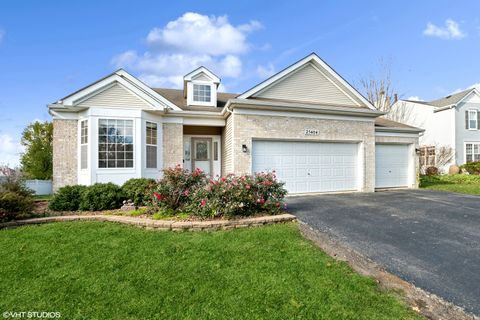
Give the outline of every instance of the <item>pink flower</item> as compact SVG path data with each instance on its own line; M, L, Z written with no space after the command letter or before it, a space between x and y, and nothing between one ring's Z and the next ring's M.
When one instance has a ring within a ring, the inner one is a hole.
M248 190L252 187L250 185L246 185L246 189Z
M183 194L184 196L188 196L189 194L189 190L188 189L184 191Z
M206 199L202 199L200 204L203 208L206 204L207 200Z
M262 204L262 206L265 202L266 201L262 198L259 199L258 198L256 202Z
M161 201L162 199L162 195L156 192L154 192L154 196L156 197L158 201Z
M223 177L221 178L222 182L225 182L227 180L225 179L227 178Z

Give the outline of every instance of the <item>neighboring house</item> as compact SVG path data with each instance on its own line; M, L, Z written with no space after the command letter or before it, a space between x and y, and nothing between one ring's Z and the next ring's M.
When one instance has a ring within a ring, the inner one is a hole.
M406 123L410 125L425 129L419 140L420 146L430 150L431 154L435 154L435 148L444 147L448 147L452 149L455 154L454 159L450 164L455 163L459 165L469 162L476 161L480 161L480 94L478 90L473 88L432 101L422 101L400 100L393 105L393 114L401 114L400 118Z
M416 187L416 148L420 130L378 117L382 115L356 90L315 54L311 54L240 95L216 92L221 80L206 68L200 67L185 76L183 90L151 88L123 70L119 70L72 94L48 106L54 125L54 159L53 180L55 189L68 184L92 184L98 182L112 182L120 184L132 177L160 178L164 168L179 164L190 170L200 168L213 177L231 173L246 174L268 170L276 170L279 179L286 182L286 188L293 193L348 191L371 191L383 187Z

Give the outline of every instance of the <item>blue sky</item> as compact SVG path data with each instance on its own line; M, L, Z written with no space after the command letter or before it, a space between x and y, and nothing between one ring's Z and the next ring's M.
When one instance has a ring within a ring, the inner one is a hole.
M76 1L13 1L3 0L0 5L0 163L18 164L20 131L30 122L36 120L50 120L45 106L121 67L153 86L176 87L181 76L200 64L204 64L221 77L224 88L231 92L241 92L306 55L314 51L351 83L357 84L360 77L377 72L380 58L390 62L392 78L399 95L406 98L414 96L428 100L480 83L480 28L479 1L272 1Z

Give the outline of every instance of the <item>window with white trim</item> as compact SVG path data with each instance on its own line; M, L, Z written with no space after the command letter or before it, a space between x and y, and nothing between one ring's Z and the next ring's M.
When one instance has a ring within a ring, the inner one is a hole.
M466 155L466 162L473 162L480 161L480 142L476 143L466 143L466 149L465 147Z
M80 122L80 169L87 169L88 167L88 120L84 120Z
M99 121L98 136L98 168L133 168L134 164L134 150L133 127L133 120L101 119Z
M468 115L468 119L467 121L468 125L468 129L470 129L474 130L478 129L478 111L476 110L468 110L467 115Z
M146 168L157 168L157 123L147 122L146 123Z
M193 84L193 101L198 102L211 102L211 85Z

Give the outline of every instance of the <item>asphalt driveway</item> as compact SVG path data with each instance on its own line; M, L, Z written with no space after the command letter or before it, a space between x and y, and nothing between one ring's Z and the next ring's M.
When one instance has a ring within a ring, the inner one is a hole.
M302 221L314 228L328 234L381 265L387 270L425 290L440 296L470 312L480 315L480 196L474 196L426 190L414 190L410 191L395 191L368 193L325 195L294 197L288 198L289 211L294 214Z

